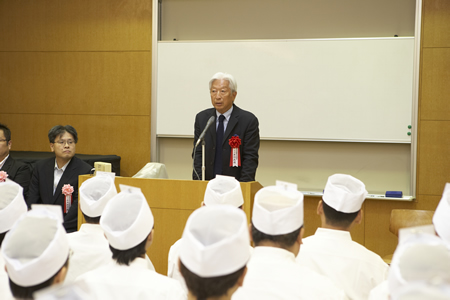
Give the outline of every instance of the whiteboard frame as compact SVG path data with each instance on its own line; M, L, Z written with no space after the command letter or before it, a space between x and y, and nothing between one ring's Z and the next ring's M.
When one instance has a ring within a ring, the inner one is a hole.
M410 195L412 196L411 200L416 199L416 187L417 157L418 109L420 66L421 23L422 19L422 0L416 0L415 37L414 69L413 74L414 77L413 82L412 116L411 123L412 127L411 150L411 158ZM158 66L158 42L160 39L160 0L152 1L153 6L152 9L152 79L151 84L152 88L151 99L151 154L151 161L158 162L160 159L160 151L156 132L157 132L157 105L156 101L157 97L157 86L158 82L157 78Z

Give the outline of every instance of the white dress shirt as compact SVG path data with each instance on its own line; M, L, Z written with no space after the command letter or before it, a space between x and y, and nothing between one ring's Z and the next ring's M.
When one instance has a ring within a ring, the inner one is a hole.
M0 299L4 299L6 300L13 299L10 288L9 283L9 278L7 273L6 273L4 260L2 255L0 253Z
M233 105L227 112L223 113L224 116L225 118L223 122L224 128L224 133L225 133L227 126L228 123L230 119L232 111L233 111ZM216 132L219 124L219 118L222 114L220 113L216 110Z
M149 269L147 261L142 258L137 258L131 262L129 266L124 265L120 265L115 262L86 273L78 277L77 281L81 280L85 282L89 290L96 299L106 299L111 300L118 299L122 300L147 299L186 299L187 295L180 286L178 282L165 276L159 274Z
M347 296L351 299L367 299L369 295L370 290L387 278L389 267L378 255L352 240L350 233L346 231L318 228L314 236L304 238L297 260L302 266L306 266L323 275L329 278L339 287L345 290Z
M73 252L72 256L70 258L68 271L65 282L69 283L74 281L79 276L87 272L109 263L113 262L112 253L109 247L109 244L100 225L96 224L82 224L79 231L67 234L70 248Z
M70 162L70 159L63 167L59 168L58 167L56 160L55 158L54 175L54 181L53 190L53 194L55 194L56 189L63 174L65 170Z
M280 248L255 246L251 259L247 265L248 270L244 280L243 287L239 288L232 298L233 300L248 299L256 299L260 300L267 299L312 299L316 300L323 299L345 299L345 293L337 288L330 280L305 267L300 266L296 261L293 253Z

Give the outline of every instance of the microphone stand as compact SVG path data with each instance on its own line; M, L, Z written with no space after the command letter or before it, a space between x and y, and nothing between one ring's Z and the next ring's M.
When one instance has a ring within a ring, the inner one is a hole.
M203 138L202 143L202 181L205 181L205 141Z

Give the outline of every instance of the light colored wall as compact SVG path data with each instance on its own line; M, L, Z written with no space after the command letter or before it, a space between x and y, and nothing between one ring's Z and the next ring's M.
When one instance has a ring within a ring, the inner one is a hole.
M121 176L133 176L150 158L151 55L152 1L136 0L126 1L116 0L76 1L44 0L40 1L18 0L0 2L0 122L7 124L12 131L13 150L28 151L50 151L47 133L52 126L59 124L71 124L78 130L79 138L76 152L87 154L115 154L121 156Z
M375 1L343 0L339 1L333 0L308 1L302 0L229 0L225 2L221 1L195 0L162 0L161 34L162 40L212 40L235 39L284 39L317 38L367 37L394 36L414 36L414 22L415 0L381 0Z

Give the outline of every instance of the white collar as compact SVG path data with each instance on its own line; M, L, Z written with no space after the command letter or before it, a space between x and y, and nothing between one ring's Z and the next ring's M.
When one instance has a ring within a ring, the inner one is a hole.
M337 239L342 240L347 240L352 241L351 235L350 232L341 230L330 229L324 228L317 228L316 232L315 232L314 236L318 236L320 237Z
M9 157L9 153L5 158L5 159L0 162L0 169L1 169L8 158Z
M62 170L64 172L71 160L68 161L62 168L58 168L57 162L56 161L56 157L55 160L55 164L54 169L57 170Z
M253 251L252 256L252 257L256 255L257 256L262 255L272 257L277 257L283 259L291 260L291 261L295 262L295 255L291 252L285 249L281 248L266 246L256 246Z
M216 113L217 121L220 115L224 115L224 116L226 119L228 121L230 117L233 110L233 104L230 109L224 113L223 114L219 113L216 109Z

